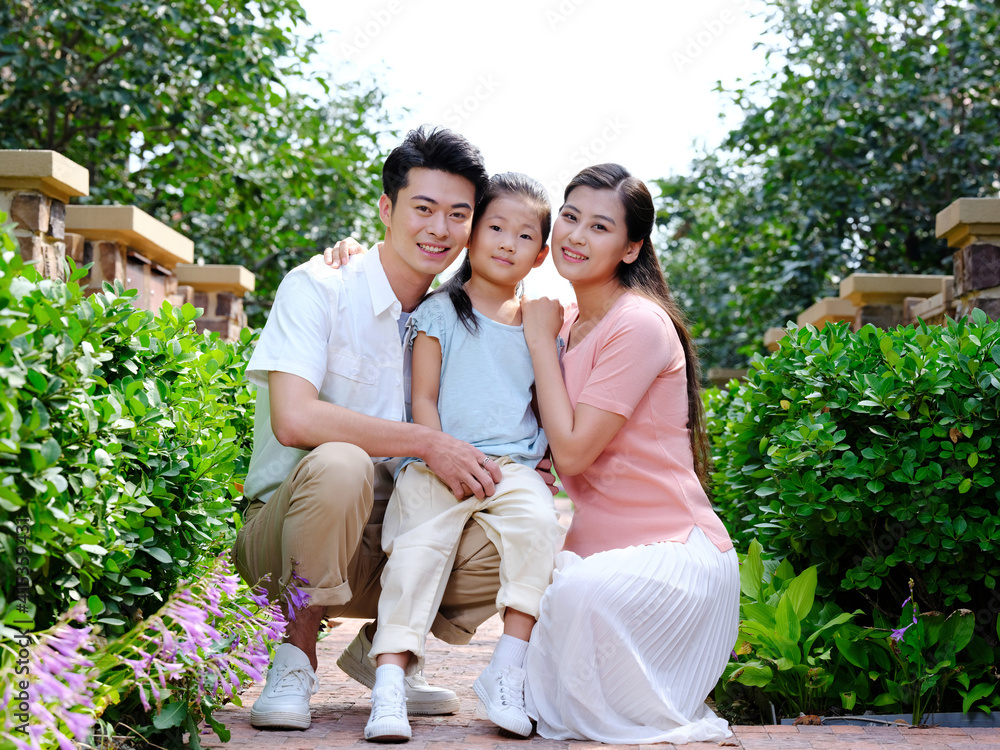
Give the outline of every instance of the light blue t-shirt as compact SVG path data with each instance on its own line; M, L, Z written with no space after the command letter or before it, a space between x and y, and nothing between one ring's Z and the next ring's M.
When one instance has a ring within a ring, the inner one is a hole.
M531 407L533 370L522 327L504 325L474 311L479 327L478 333L471 333L460 320L446 292L433 295L420 304L411 317L409 346L419 330L438 340L442 349L442 363L438 402L438 409L443 431L480 449L488 456L510 456L513 460L533 468L545 454L547 441Z

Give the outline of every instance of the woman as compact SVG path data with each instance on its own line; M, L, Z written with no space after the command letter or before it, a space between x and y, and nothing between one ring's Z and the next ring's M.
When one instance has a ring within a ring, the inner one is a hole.
M527 709L542 737L632 744L720 740L730 735L727 725L703 703L722 673L738 633L739 566L728 535L704 492L708 461L696 357L684 322L667 288L650 239L656 213L647 187L618 165L606 164L585 169L570 182L553 228L551 253L559 273L573 284L577 302L564 312L555 300L522 301L523 325L534 368L539 407L558 473L574 503L575 515L551 585L546 591L525 660Z

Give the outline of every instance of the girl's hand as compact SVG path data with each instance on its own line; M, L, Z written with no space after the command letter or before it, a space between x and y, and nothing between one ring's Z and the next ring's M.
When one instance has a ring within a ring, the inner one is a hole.
M525 338L530 348L537 345L550 346L558 335L563 323L563 306L558 300L543 297L538 299L530 300L522 298L521 303L521 312Z
M359 242L350 236L337 242L333 248L326 248L323 253L324 262L334 268L338 268L342 265L346 265L352 255L365 253L365 249Z

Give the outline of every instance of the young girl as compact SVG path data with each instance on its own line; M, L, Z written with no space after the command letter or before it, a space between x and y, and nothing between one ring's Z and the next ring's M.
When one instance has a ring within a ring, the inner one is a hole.
M480 716L515 734L529 736L533 728L524 708L524 656L563 533L548 488L534 469L548 448L532 407L533 368L521 325L519 290L523 278L547 256L551 214L543 187L524 175L510 173L494 176L475 212L469 250L459 272L419 306L411 316L413 421L444 431L483 450L485 463L496 462L504 475L491 498L459 500L419 459L403 461L383 524L383 546L389 559L383 574L377 630L370 653L377 666L366 740L397 741L410 738L403 688L404 673L421 668L427 634L437 613L463 528L471 517L480 523L500 554L500 588L496 602L504 620L504 631L490 664L475 682Z

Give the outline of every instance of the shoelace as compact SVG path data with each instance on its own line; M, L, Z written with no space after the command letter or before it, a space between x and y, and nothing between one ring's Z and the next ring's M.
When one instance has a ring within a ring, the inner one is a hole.
M300 692L304 689L309 696L316 693L317 681L312 671L300 666L287 667L277 675L272 692L276 697L289 692Z
M501 704L506 707L511 707L522 710L524 709L524 702L523 689L519 690L507 682L514 679L507 670L503 670L499 676L499 688Z
M406 719L405 699L400 691L391 689L387 690L380 690L378 697L373 703L372 712L370 721L375 722L388 718L397 719Z

